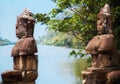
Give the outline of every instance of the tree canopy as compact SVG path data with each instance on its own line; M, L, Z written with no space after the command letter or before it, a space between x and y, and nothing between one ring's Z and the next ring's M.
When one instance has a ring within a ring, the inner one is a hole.
M41 22L42 24L46 24L48 27L50 29L61 32L70 34L74 36L79 39L82 43L86 44L93 36L97 34L96 27L96 22L97 16L96 18L98 11L99 13L100 8L104 6L107 2L110 6L112 15L113 25L113 31L116 38L116 43L117 47L120 47L120 37L119 39L120 33L119 34L120 30L120 0L52 0L56 5L56 7L51 10L48 14L44 14L38 13L35 15L37 22Z

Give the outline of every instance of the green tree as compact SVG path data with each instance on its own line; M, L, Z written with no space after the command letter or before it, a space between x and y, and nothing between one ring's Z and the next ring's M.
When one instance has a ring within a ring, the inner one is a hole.
M79 39L85 44L95 35L97 34L96 29L96 16L99 11L101 7L103 7L105 3L107 3L109 4L111 8L113 19L113 24L114 28L113 29L116 39L117 48L118 47L120 47L120 37L119 39L120 33L120 19L120 0L52 0L55 4L56 2L56 8L53 8L50 12L49 14L41 14L37 13L35 17L36 17L37 21L37 22L41 22L43 24L47 24L49 29L52 29L56 31L67 33L69 33Z
M111 9L111 11L113 19L113 29L115 37L116 42L116 46L117 50L120 50L120 0L110 0L109 5L110 3Z
M46 44L49 45L62 46L75 48L79 48L81 43L79 42L81 41L77 41L79 40L74 37L70 35L60 32L56 32L52 30L51 32L51 30L49 31L48 31L46 35L42 37L39 38L38 43Z
M49 14L43 14L41 15L45 17L39 17L40 13L36 14L36 18L39 23L39 19L43 19L40 21L43 25L44 23L49 26L47 27L50 29L72 35L76 38L80 40L81 44L82 42L84 47L92 37L97 34L96 27L97 13L99 13L100 8L104 6L107 2L108 3L111 9L113 26L113 32L115 36L116 44L117 49L120 50L120 0L52 0L55 4L56 2L56 8L53 8L50 12ZM76 58L79 53L80 58L84 56L85 55L81 53L81 51L77 53L74 51L73 51L69 54L74 55L75 55ZM75 66L78 68L75 68L76 74L76 75L80 74L76 71L79 71L78 66ZM73 42L77 42L76 41L74 38ZM79 61L81 65L83 63ZM89 59L88 61L90 61Z

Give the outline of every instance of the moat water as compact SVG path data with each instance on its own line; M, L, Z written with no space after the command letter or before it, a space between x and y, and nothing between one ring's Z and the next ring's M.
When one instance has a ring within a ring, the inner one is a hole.
M38 60L39 58L38 69L39 75L36 81L36 84L75 84L75 78L73 72L72 61L73 63L74 59L69 57L70 50L71 51L73 50L69 48L59 47L52 46L40 45L36 46L38 47ZM0 46L0 73L10 70L13 70L13 58L11 56L11 51L14 45L8 45L6 46ZM2 80L0 75L0 81Z

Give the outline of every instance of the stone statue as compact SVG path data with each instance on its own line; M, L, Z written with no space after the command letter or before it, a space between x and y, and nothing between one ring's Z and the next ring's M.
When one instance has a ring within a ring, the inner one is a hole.
M119 66L120 64L119 59L120 61L119 55L116 54L115 44L114 40L114 36L112 32L112 23L110 11L110 8L108 4L105 4L105 5L100 11L97 15L97 28L98 34L91 39L86 47L86 52L90 54L91 54L92 60L92 66L83 71L82 72L83 84L120 84L120 66Z
M16 30L16 36L18 39L17 43L15 45L12 50L12 54L14 65L14 70L10 71L9 71L2 73L2 79L4 84L35 84L35 81L38 75L37 69L38 67L38 59L37 55L34 54L37 53L37 48L35 39L33 37L34 27L35 23L35 19L33 18L33 14L27 9L25 9L23 13L19 16L17 17Z
M113 64L114 59L110 56L113 55L114 55L115 51L114 36L112 33L111 26L111 20L110 9L108 5L106 4L100 11L97 16L97 27L98 35L92 38L94 39L90 40L90 41L86 47L86 52L92 55L92 66L95 67L104 67L111 66L111 62Z
M16 35L19 39L15 46L14 47L12 51L12 56L27 55L25 54L29 55L27 54L33 54L37 52L36 42L35 41L33 37L34 28L35 20L33 17L33 14L30 12L29 11L27 8L21 15L17 17L16 30Z

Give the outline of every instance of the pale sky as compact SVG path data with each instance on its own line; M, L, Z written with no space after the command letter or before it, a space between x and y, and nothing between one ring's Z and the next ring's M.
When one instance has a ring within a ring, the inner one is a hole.
M1 37L6 38L12 41L17 41L17 39L15 33L15 27L17 16L21 14L24 10L26 8L27 8L32 12L35 14L38 13L46 13L50 12L51 9L55 7L55 4L50 0L1 0L0 3L0 36L3 36ZM36 24L35 27L34 37L37 39L40 35L41 36L45 35L46 32L45 31L46 26L44 25Z

